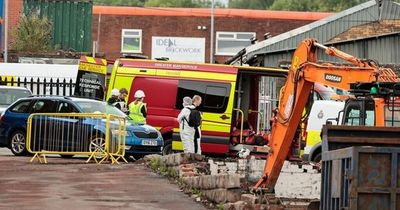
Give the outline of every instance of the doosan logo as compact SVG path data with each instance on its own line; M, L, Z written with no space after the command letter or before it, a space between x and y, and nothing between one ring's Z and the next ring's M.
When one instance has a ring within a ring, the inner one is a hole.
M325 74L325 80L332 82L336 82L338 83L342 81L342 77L337 75L329 74Z

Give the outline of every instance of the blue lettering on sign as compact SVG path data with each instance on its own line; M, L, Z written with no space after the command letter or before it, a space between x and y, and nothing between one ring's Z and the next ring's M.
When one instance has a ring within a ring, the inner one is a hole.
M178 45L176 44L176 40L166 39L157 39L156 41L156 45L161 46L167 46L169 47Z

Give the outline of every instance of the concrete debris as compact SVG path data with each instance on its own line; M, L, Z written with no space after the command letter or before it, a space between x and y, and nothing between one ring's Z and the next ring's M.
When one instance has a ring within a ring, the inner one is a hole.
M194 192L193 189L200 191L191 197L198 202L205 202L210 201L214 203L224 203L223 208L235 210L240 209L303 209L308 199L319 199L321 177L319 172L314 166L306 164L285 162L277 182L275 189L275 194L271 195L258 196L251 194L242 194L242 192L247 191L264 173L265 160L257 159L252 156L246 159L206 159L203 155L178 153L166 156L160 156L154 155L150 156L146 156L144 160L148 162L151 158L159 158L162 164L177 171L181 181L184 183L184 192L190 194ZM302 199L305 200L301 202L291 201L282 203L281 199ZM205 197L207 200L201 199Z
M205 190L203 191L204 195L207 199L216 203L237 202L236 201L240 200L241 196L240 190L236 190L220 189L213 189L211 190Z
M147 155L143 157L143 160L147 162L153 159L161 159L163 156L156 154L150 154L152 155Z
M240 188L240 177L237 175L203 175L205 176L185 177L183 178L183 182L185 182L189 187L199 189L210 189L223 188L225 189Z
M178 166L178 165L191 163L204 161L206 159L205 156L197 154L181 153L176 153L171 155L163 156L161 157L161 161L166 164L164 165L171 166Z
M244 201L249 204L254 204L259 203L259 198L256 196L252 194L242 194L241 196L241 200Z
M277 181L275 188L275 193L276 197L290 198L313 199L319 199L320 195L321 179L321 174L315 169L311 166L306 165L300 166L297 164L292 164L285 160L284 166Z

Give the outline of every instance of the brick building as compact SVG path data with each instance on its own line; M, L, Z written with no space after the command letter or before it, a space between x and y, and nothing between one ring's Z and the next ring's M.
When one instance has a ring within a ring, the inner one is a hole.
M153 8L119 7L93 6L93 40L98 42L98 52L104 52L109 59L120 57L122 53L130 53L144 55L150 58L177 56L182 60L194 53L193 61L210 62L210 30L211 26L210 9L200 8L185 9L181 8ZM283 11L249 10L235 9L214 9L214 58L220 64L242 49L250 44L250 38L256 36L258 40L263 40L265 32L274 36L328 16L332 13L289 12Z
M9 15L8 13L9 18L8 22L9 28L8 34L9 40L9 44L11 40L12 42L13 37L11 35L11 29L18 25L19 19L21 15L23 12L23 0L9 0ZM3 24L2 31L2 42L1 47L2 45L2 52L4 49L4 26ZM2 24L4 23L3 21Z
M93 6L92 40L97 42L97 52L104 52L108 59L115 59L125 53L132 53L151 57L167 57L174 59L173 54L178 57L201 62L210 62L210 31L211 27L210 8L148 8ZM258 10L224 9L214 9L214 57L217 62L222 63L237 52L250 44L250 38L255 36L260 41L264 39L264 33L274 36L328 16L332 13L291 12ZM11 0L9 4L9 29L14 28L18 24L19 18L23 11L23 0ZM9 46L13 39L9 30ZM4 33L3 29L2 42L4 43ZM164 55L164 51L170 52ZM1 46L4 51L4 44Z

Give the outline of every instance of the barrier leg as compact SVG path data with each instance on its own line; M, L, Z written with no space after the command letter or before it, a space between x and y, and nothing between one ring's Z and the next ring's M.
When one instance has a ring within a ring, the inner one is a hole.
M37 151L32 158L31 157L30 162L32 162L37 158L39 163L42 163L42 161L39 153Z
M119 161L117 160L122 159L125 163L129 163L128 162L123 155L117 155L116 161Z
M95 150L94 153L93 151L86 162L87 163L89 163L92 158L96 163L99 163L96 157L95 157L97 153Z
M106 155L100 160L99 164L103 163L102 162L107 160L108 161L110 157L110 156L107 152Z
M39 155L42 156L43 159L45 164L47 164L47 159L45 154L43 153Z
M38 162L41 163L46 163L47 165L47 160L45 154L43 153L36 152L32 158L31 157L30 162L32 162L36 159L38 159ZM42 160L43 158L43 162Z

